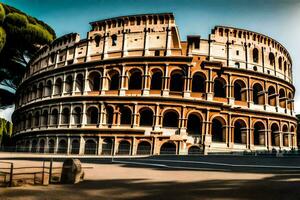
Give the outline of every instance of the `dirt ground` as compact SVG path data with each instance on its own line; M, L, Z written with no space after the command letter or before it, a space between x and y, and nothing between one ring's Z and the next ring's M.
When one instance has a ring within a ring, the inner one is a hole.
M61 199L65 200L70 199L74 200L79 199L172 199L273 199L300 199L300 174L295 174L241 173L226 171L201 171L181 169L170 169L154 167L136 166L132 166L121 164L94 164L84 163L82 166L94 168L85 169L85 180L79 184L73 185L62 185L54 184L46 186L32 186L28 185L20 187L6 188L0 188L0 200L10 199L17 200L44 200ZM13 160L15 166L41 166L43 162L37 161ZM60 166L60 163L55 164Z

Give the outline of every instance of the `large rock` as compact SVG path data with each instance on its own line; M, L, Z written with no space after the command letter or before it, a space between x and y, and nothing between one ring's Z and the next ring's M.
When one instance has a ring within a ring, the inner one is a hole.
M61 183L66 184L74 184L80 182L82 179L83 181L84 173L82 169L80 159L73 159L69 158L64 161L62 170L61 179Z

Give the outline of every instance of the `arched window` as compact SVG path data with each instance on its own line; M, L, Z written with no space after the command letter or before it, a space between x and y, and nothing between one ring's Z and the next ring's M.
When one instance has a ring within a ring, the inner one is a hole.
M286 106L286 99L285 92L283 88L282 87L279 91L279 101L280 107L285 108Z
M152 126L153 124L153 111L150 109L146 109L148 108L144 109L141 111L140 112L140 126Z
M238 80L234 82L234 97L236 101L246 101L247 99L247 93L246 86L244 82L240 80Z
M268 89L268 104L272 106L275 106L276 104L276 99L275 88L272 86L271 85Z
M277 124L275 123L273 123L271 127L271 145L274 146L279 146L280 144L280 137L279 128Z
M90 124L98 124L98 109L95 107L90 107L87 111L87 123Z
M53 109L51 113L51 125L57 125L58 123L58 110L57 109Z
M215 142L225 142L225 129L224 127L225 123L223 119L214 118L212 121L212 141Z
M32 90L32 98L33 100L37 98L37 86L35 85L33 85Z
M262 86L258 83L257 83L253 85L253 103L256 104L262 104L260 105L264 104L264 92Z
M219 97L226 98L226 83L224 79L220 78L216 78L214 81L214 95L215 97Z
M181 92L183 92L184 88L184 73L182 71L176 70L171 73L170 86L170 91Z
M99 47L100 42L101 38L101 36L100 35L96 35L95 37L95 41L96 47Z
M27 128L31 128L32 126L32 115L30 112L27 119Z
M241 120L237 120L234 124L234 143L239 144L246 144L246 134L247 136L246 130L246 126L245 122Z
M160 151L160 155L175 155L177 151L177 149L175 143L170 141L171 142L166 142L161 146Z
M37 151L37 144L38 144L36 140L33 140L32 143L31 152L36 153Z
M202 127L201 118L196 114L189 114L187 124L187 131L189 135L196 135L200 136L202 131Z
M34 120L34 125L35 127L39 127L40 119L40 115L38 111L35 113Z
M85 150L84 154L95 155L97 151L97 145L95 141L90 139L91 140L87 140L85 143Z
M58 153L65 154L67 153L67 144L66 140L60 140L58 146Z
M284 74L286 75L287 66L287 62L285 60L284 62Z
M42 138L39 142L39 153L44 153L45 149L45 140L43 139Z
M112 44L112 46L116 46L117 44L117 34L116 36L115 34L111 36Z
M47 126L48 124L48 111L46 110L44 110L42 116L42 124L43 126Z
M120 142L119 145L117 154L120 155L129 155L130 153L130 148L131 150L130 146L130 142L129 142L125 140L124 140Z
M76 86L75 84L76 88L76 91L81 92L82 94L84 85L83 75L82 74L78 74L76 77Z
M121 124L124 125L131 125L132 118L132 114L131 110L127 107L123 107L120 111L121 113Z
M193 76L192 81L192 92L198 92L205 93L205 76L199 73L195 73Z
M284 125L282 129L283 141L283 146L287 146L285 147L289 146L289 136L288 129L287 125Z
M40 83L38 87L37 96L37 98L42 98L43 94L43 83Z
M55 87L55 94L57 95L61 95L62 93L62 80L63 79L59 78L57 80L56 78Z
M273 53L271 52L270 51L269 56L270 65L273 66L275 65L275 57Z
M106 109L106 122L108 126L111 126L113 123L114 109L111 107L109 105Z
M178 124L179 116L177 112L173 111L169 111L165 112L165 113L163 117L163 127L178 128Z
M81 124L81 108L79 107L75 107L77 108L74 108L73 114L74 124L79 125Z
M161 90L162 88L162 73L159 69L158 71L154 71L151 78L151 90Z
M151 153L151 144L149 142L145 141L141 141L138 145L137 150L137 155L150 155Z
M138 90L142 89L142 72L140 70L136 70L130 73L129 81L129 85L128 89L131 90Z
M67 76L65 83L65 89L66 93L71 93L72 91L73 84L73 80L72 76Z
M254 63L258 63L259 59L259 53L257 48L254 48L253 51L253 61Z
M71 144L71 154L79 154L80 144L78 140L79 139L74 139Z
M113 144L113 140L110 138L105 138L102 143L102 155L110 155L112 154Z
M278 60L278 65L280 70L282 70L282 57L279 57Z
M110 80L109 85L110 83L109 88L111 90L118 90L119 88L119 83L120 85L119 80L119 73L117 71L113 71L115 72L111 73Z
M100 89L101 77L99 73L97 72L93 72L89 74L89 82L90 90L93 91L99 91Z
M63 124L69 124L70 118L70 112L68 108L64 108L62 111L62 115L61 122Z
M256 122L254 125L254 145L265 145L265 127L263 123L261 122Z
M52 84L51 80L48 80L45 87L45 96L50 96L52 92Z

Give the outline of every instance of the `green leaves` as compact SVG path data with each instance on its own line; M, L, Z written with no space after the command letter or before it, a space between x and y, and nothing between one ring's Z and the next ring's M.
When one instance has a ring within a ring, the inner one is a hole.
M6 42L6 33L4 29L2 28L4 27L0 27L0 54Z
M4 145L8 142L10 137L11 137L13 128L13 124L8 121L7 121L4 119L0 118L0 146L3 145Z

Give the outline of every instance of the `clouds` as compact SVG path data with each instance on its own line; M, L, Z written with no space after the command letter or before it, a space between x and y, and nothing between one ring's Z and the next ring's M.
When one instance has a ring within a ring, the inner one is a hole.
M10 106L12 107L9 107L5 109L0 109L0 118L3 118L9 121L11 121L11 116L15 108L15 106Z

